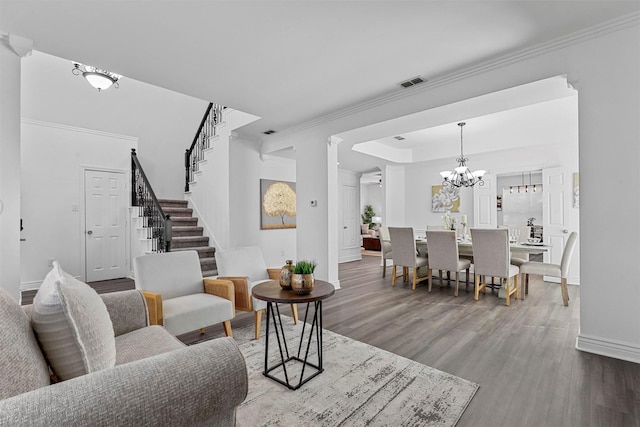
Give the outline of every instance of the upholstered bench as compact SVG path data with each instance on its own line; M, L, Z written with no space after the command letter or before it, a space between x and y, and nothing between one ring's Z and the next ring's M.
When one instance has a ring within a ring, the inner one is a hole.
M0 288L0 426L134 425L235 425L235 409L246 397L248 384L246 367L243 356L232 338L221 338L187 347L160 326L148 326L148 316L145 298L136 290L99 295L87 285L68 276L56 265L41 287L32 306L22 307Z

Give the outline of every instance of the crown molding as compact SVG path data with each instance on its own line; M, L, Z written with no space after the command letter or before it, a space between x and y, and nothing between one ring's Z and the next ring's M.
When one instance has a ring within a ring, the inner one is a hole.
M138 143L138 137L135 137L96 130L55 123L25 118L21 118L21 123L29 124L39 126L52 128L95 135L113 138L121 139L127 141L134 142Z
M339 110L282 130L278 132L278 137L291 135L364 111L423 92L445 85L449 84L532 58L581 43L604 35L638 25L640 21L640 12L634 12L588 28L574 32L547 42L513 52L446 74L428 79L428 81L408 90L404 89L387 94L356 105Z

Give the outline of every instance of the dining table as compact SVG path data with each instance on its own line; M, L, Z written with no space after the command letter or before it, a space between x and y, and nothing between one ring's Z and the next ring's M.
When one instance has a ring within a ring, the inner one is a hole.
M509 244L511 253L524 254L540 254L548 251L551 246L543 243L513 242ZM461 253L472 253L472 239L458 239L458 247ZM419 252L428 251L428 246L426 238L422 237L416 237L416 247Z

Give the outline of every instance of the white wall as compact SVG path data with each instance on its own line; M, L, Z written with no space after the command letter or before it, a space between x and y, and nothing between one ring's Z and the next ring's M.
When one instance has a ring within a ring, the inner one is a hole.
M158 197L182 199L184 188L184 151L190 146L209 102L124 77L120 81L120 89L110 88L99 93L81 76L75 76L71 73L72 65L69 60L34 51L33 55L22 60L22 117L34 120L96 130L114 134L135 136L139 140L138 157Z
M568 141L564 144L550 145L541 145L535 149L519 149L473 156L470 160L474 169L484 169L493 174L517 170L541 169L547 167L564 167L577 172L578 160L577 141ZM425 229L427 225L441 225L443 213L431 213L431 201L432 185L442 185L442 180L439 174L440 170L451 169L456 163L440 161L406 166L406 218L407 224L421 231ZM469 224L473 224L473 188L460 188L460 207L458 213L453 213L454 217L459 218L463 213L467 215ZM579 220L577 214L572 218L577 231L579 226ZM538 218L538 224L542 224L542 218Z
M0 189L0 287L6 290L15 300L20 300L19 288L20 284L20 233L18 224L20 219L20 194L21 190L20 173L20 103L21 59L4 42L0 42Z
M230 234L230 247L257 245L261 247L268 267L282 267L287 259L296 260L296 239L297 229L277 229L261 230L260 219L261 212L260 179L282 180L292 182L296 182L296 164L295 160L272 156L265 156L264 160L260 159L258 147L256 143L241 137L230 141L230 220L229 224Z
M85 234L81 228L84 212L84 188L83 167L126 171L129 177L131 149L138 145L135 138L35 121L23 121L21 152L22 161L21 174L21 212L24 228L20 236L26 240L21 243L20 259L21 288L33 288L39 286L49 269L48 259L56 259L68 273L83 279L85 275L82 250Z

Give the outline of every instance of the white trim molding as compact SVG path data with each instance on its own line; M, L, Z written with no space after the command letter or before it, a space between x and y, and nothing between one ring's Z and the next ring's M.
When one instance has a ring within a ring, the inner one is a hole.
M640 364L640 346L632 344L608 339L604 339L579 333L576 342L576 349L582 351L610 357Z

